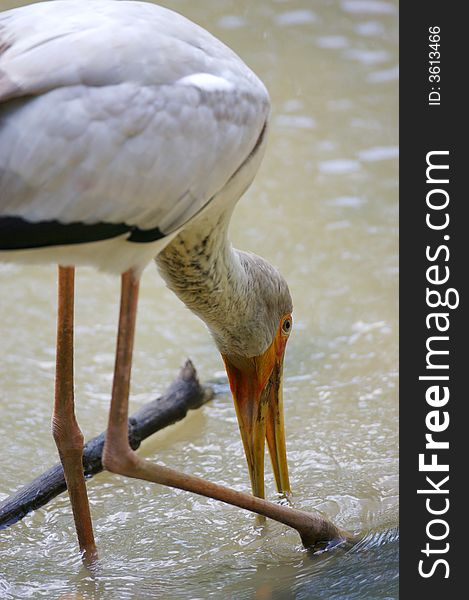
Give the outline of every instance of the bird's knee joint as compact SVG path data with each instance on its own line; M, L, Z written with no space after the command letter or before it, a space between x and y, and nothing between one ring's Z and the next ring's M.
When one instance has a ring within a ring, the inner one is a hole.
M84 437L75 420L69 422L56 418L52 418L52 432L57 448L62 451L70 450L71 451L78 451L82 452L84 445Z
M102 460L103 467L110 472L126 476L130 476L134 475L139 463L139 458L130 447L123 451L119 451L112 449L104 449Z

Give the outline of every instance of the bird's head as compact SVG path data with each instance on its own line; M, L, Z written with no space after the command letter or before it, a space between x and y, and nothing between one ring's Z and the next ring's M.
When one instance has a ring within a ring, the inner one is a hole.
M288 494L290 490L286 454L283 418L282 375L285 349L292 327L292 302L287 283L277 270L266 261L256 255L231 248L222 236L212 235L215 229L205 246L205 254L197 255L204 247L202 243L195 244L189 232L182 234L157 257L158 266L168 285L194 313L206 323L224 360L235 404L254 495L264 498L264 460L265 440L267 440L278 491ZM221 239L223 243L219 246L213 244Z
M292 301L288 287L283 277L270 264L255 255L239 252L240 265L246 275L242 285L243 290L235 295L237 305L227 317L224 331L214 333L215 340L221 352L227 372L234 401L251 480L253 495L264 498L264 467L265 439L267 441L277 488L280 493L288 494L290 490L286 452L283 412L282 377L285 350L292 328Z

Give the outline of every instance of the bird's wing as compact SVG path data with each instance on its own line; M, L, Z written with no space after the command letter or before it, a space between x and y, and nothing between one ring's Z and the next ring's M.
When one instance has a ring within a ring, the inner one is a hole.
M201 28L175 13L148 3L107 0L71 0L40 3L0 13L0 217L18 217L34 222L127 224L143 229L158 228L166 234L190 219L221 189L254 149L269 114L269 98L264 86L233 52Z

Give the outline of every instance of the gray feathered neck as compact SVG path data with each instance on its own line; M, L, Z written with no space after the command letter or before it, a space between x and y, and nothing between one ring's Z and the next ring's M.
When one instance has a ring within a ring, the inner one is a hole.
M158 267L169 288L196 314L206 323L221 353L230 356L248 357L259 356L270 346L278 329L281 317L292 311L292 301L287 284L279 272L264 259L254 254L237 250L232 247L227 238L228 215L224 215L215 224L208 219L187 228L172 241L156 259Z

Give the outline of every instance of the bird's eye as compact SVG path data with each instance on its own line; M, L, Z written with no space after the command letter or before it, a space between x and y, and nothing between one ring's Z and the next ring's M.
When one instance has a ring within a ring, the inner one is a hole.
M282 324L282 333L285 335L289 335L291 331L292 327L292 321L291 317L286 317L288 318L285 318Z

